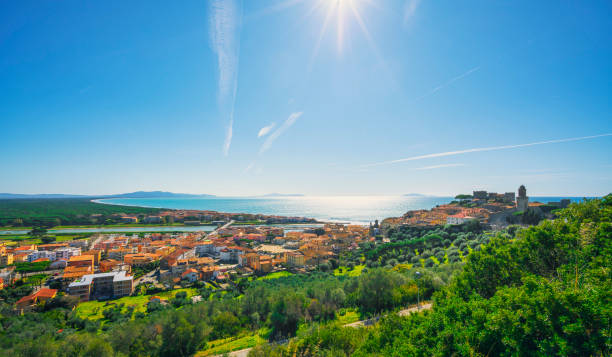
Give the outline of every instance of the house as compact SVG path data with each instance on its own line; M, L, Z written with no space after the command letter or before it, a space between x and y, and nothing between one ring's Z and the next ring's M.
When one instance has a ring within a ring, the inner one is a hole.
M57 295L57 291L58 290L54 289L43 288L33 294L29 295L22 298L16 302L16 308L21 310L30 308L41 302L46 301L53 298Z
M192 283L198 280L199 278L199 276L198 271L192 268L190 268L181 274L181 278L182 280L186 280L191 283Z
M463 213L459 213L454 215L449 215L447 218L447 224L455 225L459 225L471 220L476 219Z

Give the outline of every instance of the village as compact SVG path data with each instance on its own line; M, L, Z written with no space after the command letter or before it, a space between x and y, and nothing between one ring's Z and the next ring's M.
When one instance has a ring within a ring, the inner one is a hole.
M37 291L17 301L15 309L27 310L62 293L77 298L79 302L115 299L132 295L140 283L169 290L201 281L211 282L222 289L236 277L260 276L281 271L304 273L337 256L340 252L357 249L360 242L371 239L379 232L377 228L359 225L325 224L315 228L288 230L273 226L231 226L232 221L212 232L168 233L144 233L128 235L112 234L97 234L89 238L50 244L31 244L13 247L0 244L0 266L6 266L0 270L0 288L28 275L16 270L16 263L42 264L46 267L43 272L51 275Z
M555 202L542 203L538 202L530 202L525 186L521 185L518 190L518 195L513 192L500 193L483 191L473 191L472 195L464 194L457 195L455 201L434 207L430 210L418 210L410 211L400 217L388 218L381 222L385 225L431 226L448 224L455 225L461 224L471 221L477 221L488 226L492 229L500 229L517 222L516 217L530 210L536 214L543 215L555 209L566 208L571 200L565 199Z

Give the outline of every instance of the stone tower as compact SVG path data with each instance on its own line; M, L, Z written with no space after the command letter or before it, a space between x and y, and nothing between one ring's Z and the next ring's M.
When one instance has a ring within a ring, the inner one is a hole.
M516 199L516 204L518 211L522 212L526 211L528 207L528 203L529 199L526 193L526 189L524 185L521 185L518 190L518 196Z

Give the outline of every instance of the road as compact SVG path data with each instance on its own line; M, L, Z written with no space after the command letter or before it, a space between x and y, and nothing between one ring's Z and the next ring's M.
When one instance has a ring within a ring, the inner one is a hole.
M229 227L230 226L235 222L234 220L230 220L229 222L222 226L217 228L203 237L202 239L206 239L211 238L214 236L216 236L218 231Z
M247 357L249 352L253 348L249 348L230 352L228 354L228 356L233 357ZM367 324L370 325L375 322L372 320L363 320L352 323L346 324L345 323L344 327L354 327L356 328L366 326L366 322L371 321L373 322ZM415 306L400 311L397 313L401 316L405 316L411 313L419 311L419 309ZM420 306L420 310L428 310L432 308L432 303L425 303ZM213 357L219 357L224 355L218 355Z

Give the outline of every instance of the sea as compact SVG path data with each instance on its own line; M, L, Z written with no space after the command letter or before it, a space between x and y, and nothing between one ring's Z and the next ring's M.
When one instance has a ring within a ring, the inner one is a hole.
M451 197L422 196L297 196L293 197L253 197L249 198L235 197L177 198L118 198L97 200L97 202L110 204L159 208L180 209L209 210L230 213L244 213L315 218L320 221L359 224L366 224L389 217L398 217L410 210L425 209L430 209L438 205L449 203L455 198ZM537 201L545 203L567 198L574 202L582 201L582 197L530 197L530 201Z

